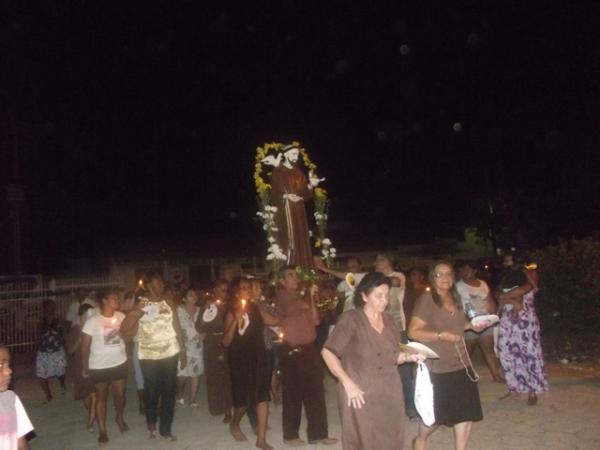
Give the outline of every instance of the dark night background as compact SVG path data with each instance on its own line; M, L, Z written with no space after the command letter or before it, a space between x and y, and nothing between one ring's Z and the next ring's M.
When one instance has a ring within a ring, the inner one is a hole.
M255 147L266 141L301 141L317 164L331 197L331 235L340 252L462 236L464 226L494 226L525 246L541 245L562 237L594 235L598 229L599 75L598 12L572 1L542 2L421 1L357 3L332 1L316 3L290 0L277 2L213 3L192 1L138 2L5 2L0 19L0 128L6 131L16 119L31 129L21 148L22 180L11 180L9 146L2 147L2 185L17 181L27 186L23 223L25 262L29 272L58 268L66 257L161 251L189 251L199 254L259 254L264 251L264 236L253 219L256 209L252 173ZM9 254L11 233L7 209L3 203L0 227L3 254ZM493 224L489 222L489 202L497 211ZM453 124L462 123L462 131L453 131Z

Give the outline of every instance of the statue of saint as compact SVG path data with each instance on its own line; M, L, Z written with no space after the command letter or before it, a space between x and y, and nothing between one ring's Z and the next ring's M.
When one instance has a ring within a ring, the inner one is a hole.
M306 175L296 166L299 156L299 149L291 144L283 148L283 163L276 166L272 172L271 187L272 185L271 196L273 205L277 207L274 220L278 230L275 234L276 242L287 257L287 264L299 266L305 270L313 269L313 264L305 202L309 201L312 197L312 190Z

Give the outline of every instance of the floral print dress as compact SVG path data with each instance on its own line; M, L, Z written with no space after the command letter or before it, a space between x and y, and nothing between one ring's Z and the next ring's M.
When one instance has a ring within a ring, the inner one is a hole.
M185 307L179 306L177 310L183 338L186 350L187 364L183 369L178 369L178 377L192 377L204 375L203 344L199 334L196 329L196 324L199 314L198 308L193 315L189 314Z
M548 391L548 382L544 370L544 363L540 337L540 324L534 306L535 293L533 289L523 297L523 308L515 317L512 311L513 305L506 305L502 308L497 346L499 358L505 373L506 380L509 391L521 393L533 393L537 394Z

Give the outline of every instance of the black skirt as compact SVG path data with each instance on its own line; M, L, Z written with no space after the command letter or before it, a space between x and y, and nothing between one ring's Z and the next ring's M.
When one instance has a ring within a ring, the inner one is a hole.
M93 383L97 384L102 383L111 383L109 382L125 379L128 377L128 369L127 361L117 366L112 367L104 369L89 369L89 377Z
M453 372L445 373L430 373L431 381L433 385L435 421L436 425L454 426L456 424L463 422L468 422L481 421L483 417L477 384L469 379L464 369ZM474 377L473 371L469 369L471 377Z

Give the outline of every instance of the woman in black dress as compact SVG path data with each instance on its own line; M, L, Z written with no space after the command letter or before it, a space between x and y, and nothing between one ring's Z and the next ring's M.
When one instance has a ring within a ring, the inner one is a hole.
M226 297L228 285L224 280L217 280L213 286L210 300L206 302L205 308L200 315L196 325L198 332L205 335L203 352L206 377L208 406L210 415L219 415L224 414L224 423L229 423L231 419L231 411L232 403L230 373L226 350L222 344L224 332L224 323L226 311Z
M239 427L240 421L249 405L256 405L256 411L258 420L257 439L256 446L261 449L269 450L273 448L266 441L266 433L270 384L270 372L263 335L263 328L265 323L271 323L273 318L256 304L249 301L251 294L251 284L248 279L238 278L231 283L230 290L229 310L225 320L225 332L223 340L223 345L228 348L228 357L231 377L234 412L230 426L230 430L236 441L248 440Z

